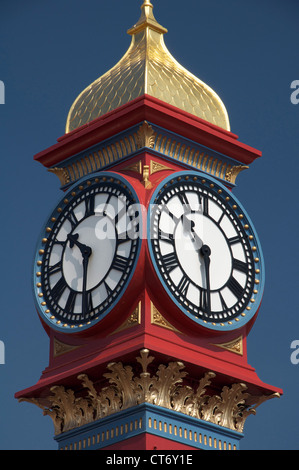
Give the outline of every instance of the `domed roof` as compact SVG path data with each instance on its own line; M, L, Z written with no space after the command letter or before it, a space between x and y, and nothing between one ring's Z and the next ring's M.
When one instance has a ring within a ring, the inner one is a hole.
M230 130L229 120L225 106L214 91L177 62L170 53L164 43L164 34L168 31L157 22L153 14L153 6L150 0L144 0L141 9L142 13L139 20L128 32L132 37L130 46L126 53L116 65L86 88L75 100L69 112L66 125L66 132L68 133L89 122L145 94L154 97L227 130Z

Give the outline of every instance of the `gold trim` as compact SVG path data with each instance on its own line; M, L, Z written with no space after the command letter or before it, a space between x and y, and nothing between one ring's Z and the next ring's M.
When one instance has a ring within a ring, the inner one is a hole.
M139 128L137 132L137 142L138 148L148 147L149 148L154 148L155 140L155 133L151 125L149 125L147 121L144 121L142 125Z
M82 346L75 346L64 343L61 341L57 340L56 336L55 338L54 336L53 345L53 357L57 357L74 350Z
M62 186L70 182L70 178L68 172L66 168L61 168L56 167L46 170L48 171L55 174L59 179Z
M144 121L137 131L131 134L126 135L118 141L101 148L88 154L82 155L76 160L64 167L59 168L55 167L47 170L57 175L62 185L73 183L82 177L87 175L94 171L101 170L111 163L115 163L120 161L144 146L152 149L174 160L188 165L212 176L234 184L239 173L250 167L243 165L232 165L213 156L204 153L191 146L187 146L178 140L178 136L176 136L177 141L162 134L156 134L148 123ZM159 171L166 170L176 171L171 168L151 160L149 168L149 174L153 174ZM125 167L120 171L127 170L135 171L142 175L143 172L141 160Z
M211 387L212 380L217 376L214 372L206 372L202 377L198 377L197 386L183 385L183 381L188 374L183 363L178 361L157 365L153 356L149 356L149 349L142 349L134 364L125 365L121 362L112 362L107 365L108 372L94 382L85 374L81 374L77 377L80 382L79 393L60 385L51 386L51 395L41 398L20 398L19 402L25 401L36 405L42 409L44 415L48 415L52 418L56 435L96 421L124 410L146 403L161 407L242 433L247 417L252 414L256 414L256 408L266 401L275 397L280 397L280 393L274 393L270 395L253 396L247 390L247 386L243 383L234 383L229 386ZM107 379L109 384L99 389L98 384Z
M158 310L152 302L151 303L151 324L174 331L178 333L179 333L183 334L178 330L166 320L163 316Z
M212 343L213 345L223 349L225 349L229 351L242 356L243 354L243 340L242 336L239 336L239 337L235 339L225 343L217 344Z
M133 164L123 168L119 171L131 171L139 173L137 174L142 174L142 164L141 160L137 162L136 162Z
M153 174L157 172L168 170L175 171L174 169L166 166L160 163L156 162L152 160L150 162L150 174Z
M152 185L149 179L150 172L149 169L150 168L149 165L144 165L143 168L143 173L142 177L143 179L143 183L146 189L148 189L152 188Z
M134 310L129 317L125 320L123 324L111 333L111 335L118 333L121 331L128 329L137 325L141 324L141 303L140 301Z
M233 166L229 168L225 175L225 180L231 182L229 183L235 184L236 179L240 172L246 169L249 169L249 166L241 165L236 165L238 166Z

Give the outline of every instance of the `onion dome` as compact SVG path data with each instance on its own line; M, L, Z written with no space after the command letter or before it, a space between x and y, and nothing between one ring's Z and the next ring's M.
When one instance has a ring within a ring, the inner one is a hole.
M128 32L131 37L130 47L118 63L102 76L89 85L75 100L69 112L66 125L66 132L68 133L121 106L145 94L153 97L229 131L230 127L226 108L216 93L208 86L178 63L169 52L164 42L164 35L168 31L157 22L153 14L153 6L150 0L144 0L141 9L141 16L139 20Z

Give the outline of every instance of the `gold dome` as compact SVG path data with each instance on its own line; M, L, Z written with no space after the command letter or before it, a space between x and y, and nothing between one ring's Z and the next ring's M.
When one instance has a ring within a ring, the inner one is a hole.
M225 106L215 92L209 87L179 64L171 55L164 43L164 34L168 31L158 23L153 14L153 6L149 0L144 0L141 9L142 13L139 20L128 32L132 37L129 49L116 65L86 88L76 99L69 112L66 125L66 132L68 133L85 124L145 94L154 97L227 130L230 130L229 120Z

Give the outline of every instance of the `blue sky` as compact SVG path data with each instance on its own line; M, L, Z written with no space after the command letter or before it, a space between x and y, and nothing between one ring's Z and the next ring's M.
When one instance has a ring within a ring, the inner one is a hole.
M299 104L291 103L291 82L299 80L298 29L299 5L297 0L252 0L248 2L237 0L185 0L153 0L155 17L170 32L164 37L168 49L179 62L215 90L223 100L229 114L232 132L238 135L240 141L262 151L264 156L238 177L235 193L251 217L262 244L266 268L265 294L257 321L248 338L248 359L262 381L284 389L283 397L266 402L246 422L241 449L298 449L298 420L299 366L291 362L291 342L299 339L298 282L298 240ZM83 89L117 62L129 47L130 39L126 32L139 18L141 0L120 1L78 0L1 0L0 15L0 79L5 85L5 104L0 104L1 197L1 283L0 340L5 344L5 364L0 364L0 449L56 449L51 418L42 416L42 411L33 405L16 402L14 393L35 384L48 363L48 339L35 312L31 284L31 273L35 246L41 227L60 196L59 180L32 159L35 154L52 145L63 135L68 111L75 98Z

